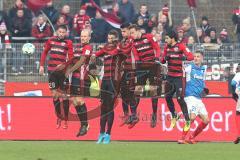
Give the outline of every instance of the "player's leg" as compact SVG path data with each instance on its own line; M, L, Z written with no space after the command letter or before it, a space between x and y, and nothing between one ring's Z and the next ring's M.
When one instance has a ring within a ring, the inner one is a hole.
M173 128L176 126L176 123L179 118L178 114L176 113L174 104L173 100L173 96L176 91L176 88L174 83L173 78L168 76L167 79L168 83L172 85L172 89L169 91L167 91L165 98L165 99L167 103L168 108L171 113L172 118L171 119L171 123L170 127Z
M76 96L74 97L73 98L73 103L75 107L78 117L81 123L81 127L80 127L79 131L76 136L78 137L87 134L87 132L89 128L87 113L87 108L85 103L82 97L78 97Z
M55 72L57 73L57 77L59 85L59 87L61 91L61 95L63 107L64 113L64 122L63 129L67 129L68 127L67 123L68 119L69 111L69 97L67 96L67 92L69 85L69 79L67 78L65 78L64 72Z
M101 89L100 98L101 96L101 102L100 106L101 110L100 125L100 133L98 137L98 139L96 143L98 144L102 143L103 140L105 136L105 129L107 122L107 99L108 93L107 95L108 85L107 87L108 81L106 80L102 80Z
M187 105L188 111L188 112L190 115L191 124L193 123L196 118L198 114L198 111L196 107L198 102L195 100L197 99L191 96L189 97L185 97L185 101ZM188 135L189 130L185 131L183 130L185 129L183 129L181 138L178 141L179 144L185 144L189 142L186 139L187 133Z
M180 106L184 117L186 122L185 121L184 131L188 131L190 128L190 119L188 111L187 105L184 99L185 93L185 83L186 83L184 78L178 77L180 78L175 78L176 92L177 101Z
M115 91L116 85L116 83L112 81L111 80L108 84L108 95L106 100L107 100L107 129L103 142L103 144L109 144L111 140L111 132L114 120L114 109L116 104L115 104L117 100L117 97L115 92L116 90Z
M57 117L57 121L56 126L57 129L60 128L61 124L61 121L63 118L61 114L61 108L60 95L58 91L57 90L58 86L59 88L59 83L57 79L56 74L55 72L49 72L48 74L49 88L51 91L51 93L53 98L53 102L55 110L55 113Z
M120 83L121 83L121 87L120 91L122 100L122 104L123 114L124 114L122 118L122 122L121 122L120 126L124 126L123 125L127 124L129 115L129 107L128 109L129 103L130 103L128 99L129 99L128 91L127 89L128 85L127 82L128 84L127 78L127 74L128 73L124 72L123 77Z
M198 100L197 103L197 107L196 105L199 115L200 119L202 120L195 131L190 135L189 139L189 143L193 144L196 143L195 138L196 137L198 136L209 123L210 120L209 119L208 113L206 109L204 104L203 104L201 100Z

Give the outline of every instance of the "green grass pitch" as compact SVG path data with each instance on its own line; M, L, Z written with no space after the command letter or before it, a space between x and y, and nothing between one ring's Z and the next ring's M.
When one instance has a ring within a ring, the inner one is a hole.
M193 145L188 144L186 145L180 145L173 142L121 142L115 141L108 145L104 145L102 144L98 145L91 141L0 141L0 160L156 160L166 160L170 159L175 160L182 160L186 159L201 160L209 159L216 160L238 160L240 156L240 145L235 145L232 143L204 143L204 142Z

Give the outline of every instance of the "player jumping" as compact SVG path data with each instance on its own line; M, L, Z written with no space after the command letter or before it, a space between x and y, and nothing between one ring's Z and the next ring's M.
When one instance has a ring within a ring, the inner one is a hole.
M73 57L73 46L72 41L66 38L67 34L67 27L64 25L62 25L58 27L56 32L57 36L52 37L45 43L44 50L41 56L39 74L42 75L44 74L44 64L47 56L49 53L48 68L48 75L49 87L51 91L53 97L53 101L55 108L55 112L57 116L57 127L58 129L61 125L61 121L62 119L66 120L65 121L63 128L65 129L67 128L67 124L69 109L69 100L64 92L65 92L66 89L64 84L65 78L64 72L60 71L56 71L56 68L60 65L61 65ZM63 97L64 118L62 117L61 113L60 102L60 97ZM59 89L64 93L59 92L58 88Z
M129 29L130 29L130 34L133 39L134 39L133 46L133 51L134 55L138 58L136 60L140 63L141 63L137 68L138 71L144 71L144 73L142 76L138 76L138 83L141 85L146 85L146 81L148 80L150 81L150 85L154 85L156 82L157 74L154 70L154 66L157 61L159 64L160 52L160 47L156 40L153 36L152 34L142 34L141 29L136 25L131 25ZM158 98L152 98L152 110L153 112L151 118L151 127L153 128L156 126L157 122L157 112ZM136 116L136 118L132 123L133 125L138 122L138 118ZM144 67L145 64L151 64L151 67L145 68Z
M81 33L80 38L81 42L76 47L74 51L74 58L71 60L72 66L67 70L65 75L68 76L71 72L72 74L71 95L73 98L73 104L75 107L78 116L80 121L81 121L81 127L78 132L76 136L78 137L87 134L89 127L87 113L87 109L86 104L81 96L85 95L84 89L85 91L86 81L88 76L87 71L87 64L89 61L92 54L92 47L89 43L89 42L91 38L91 31L87 29L83 29Z
M166 94L166 98L167 105L172 115L171 124L170 128L174 128L179 117L175 110L173 99L173 96L176 91L176 93L177 101L180 106L186 121L184 128L184 131L188 131L190 128L190 120L186 103L184 100L185 80L183 72L183 61L187 60L189 61L193 60L193 56L189 49L185 47L186 46L182 43L178 43L178 38L176 32L175 32L171 30L166 34L165 39L166 43L167 43L164 49L164 52L162 57L161 62L164 63L168 62L168 73L167 80L172 86L173 84L173 90L172 90Z

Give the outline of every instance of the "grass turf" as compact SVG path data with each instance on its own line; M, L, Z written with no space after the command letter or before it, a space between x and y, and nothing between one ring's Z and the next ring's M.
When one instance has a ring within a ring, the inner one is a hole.
M230 160L239 159L240 155L240 145L235 145L232 143L200 143L193 145L179 145L173 142L113 142L108 145L98 145L94 142L78 141L0 141L0 160L5 160L3 159L12 160L108 160L112 159L117 160L147 160L172 159L177 160L190 159L199 160L208 159L225 160L223 159Z

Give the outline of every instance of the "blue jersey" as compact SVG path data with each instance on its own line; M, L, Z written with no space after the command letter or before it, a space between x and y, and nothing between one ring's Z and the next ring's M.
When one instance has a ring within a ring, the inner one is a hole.
M205 87L205 80L206 66L197 66L193 63L191 63L185 68L186 76L186 86L185 95L186 97L191 96L193 96L200 99L203 91Z
M231 85L234 90L234 92L236 88L240 86L240 72L239 72L237 73L236 73L231 82Z

